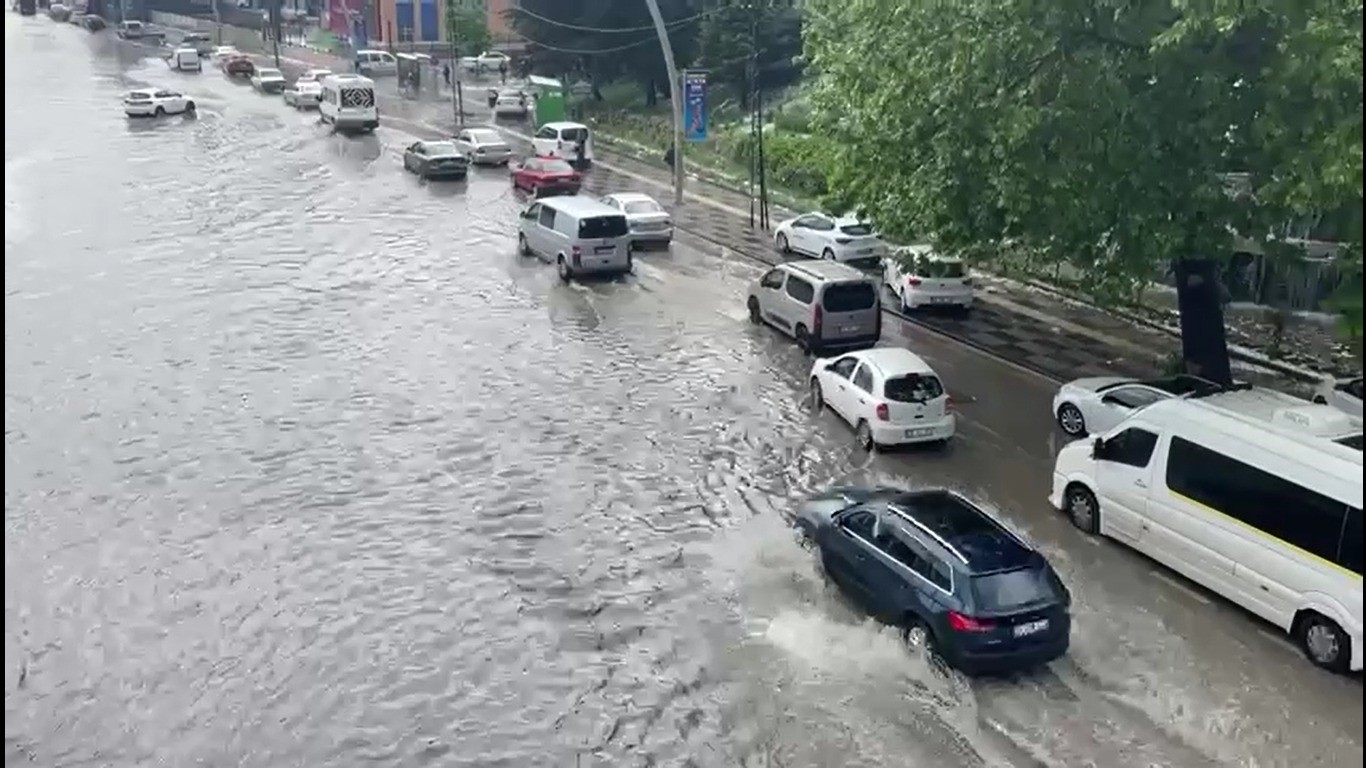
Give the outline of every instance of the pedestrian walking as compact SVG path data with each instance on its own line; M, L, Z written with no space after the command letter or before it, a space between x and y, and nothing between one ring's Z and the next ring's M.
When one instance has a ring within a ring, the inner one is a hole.
M502 84L506 84L507 78L507 71L508 69L506 61L500 61L499 66L499 71Z
M451 70L449 61L443 62L442 71L443 77L447 88L451 88Z

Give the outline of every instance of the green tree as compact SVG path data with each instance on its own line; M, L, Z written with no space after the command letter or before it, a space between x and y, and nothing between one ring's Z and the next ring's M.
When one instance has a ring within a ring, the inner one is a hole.
M453 44L456 56L477 55L487 50L491 41L491 34L487 25L486 16L483 12L452 1L445 4L445 23L448 41Z
M709 83L734 86L740 89L741 109L748 109L750 65L757 53L758 77L763 88L779 87L794 81L801 73L800 58L802 51L802 15L800 9L772 0L719 0L702 21L699 32L699 65L709 70Z
M992 260L1007 255L1037 267L1065 265L1099 295L1119 295L1170 269L1177 283L1186 367L1223 381L1230 377L1218 277L1235 231L1274 241L1284 222L1347 206L1356 213L1348 253L1360 253L1362 193L1362 8L1360 0L1266 0L1257 4L1231 0L964 0L948 5L920 0L811 0L806 56L818 75L812 98L824 126L840 148L831 186L841 194L832 204L853 205L874 216L892 236L934 240L940 247ZM1231 193L1234 179L1246 194Z

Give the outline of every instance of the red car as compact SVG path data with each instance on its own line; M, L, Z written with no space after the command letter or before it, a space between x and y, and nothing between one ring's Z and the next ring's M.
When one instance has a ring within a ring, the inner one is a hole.
M514 188L524 190L536 195L551 191L571 194L575 194L580 190L582 181L579 173L573 169L567 161L558 158L537 156L529 158L521 164L512 168L512 179Z
M226 74L231 77L243 76L250 77L254 74L255 70L253 61L248 57L244 55L228 57L224 62L223 69Z

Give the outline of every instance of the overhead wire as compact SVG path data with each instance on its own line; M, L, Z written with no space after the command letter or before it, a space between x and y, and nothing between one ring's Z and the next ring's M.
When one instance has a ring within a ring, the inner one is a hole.
M623 45L612 47L596 49L572 49L553 46L532 39L520 34L521 38L537 48L572 55L590 55L612 53L622 51L651 43L658 44L658 36L651 36Z
M514 12L524 15L550 25L557 26L570 30L603 34L653 32L656 28L652 25L628 28L601 28L577 25L552 19L535 13L518 5L513 8ZM663 25L666 29L690 23L698 20L712 12L708 11L696 14L692 16L667 22Z

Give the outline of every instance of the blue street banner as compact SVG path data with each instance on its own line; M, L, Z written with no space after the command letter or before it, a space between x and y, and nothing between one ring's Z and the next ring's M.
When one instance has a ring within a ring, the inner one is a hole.
M684 123L683 128L686 141L693 142L706 141L708 137L706 91L706 71L688 71L684 73L683 95Z

